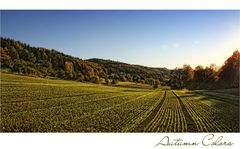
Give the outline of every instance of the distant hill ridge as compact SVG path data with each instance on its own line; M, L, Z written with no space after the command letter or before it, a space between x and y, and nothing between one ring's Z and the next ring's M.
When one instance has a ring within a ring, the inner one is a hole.
M88 81L96 83L102 83L106 81L106 79L113 80L127 81L151 84L157 80L161 81L169 79L170 70L166 68L154 68L138 65L133 65L117 61L100 59L96 58L85 60L68 55L67 55L56 50L52 50L45 48L38 47L34 47L22 42L14 40L9 38L1 37L1 45L0 49L1 63L1 68L8 71L31 75L43 77L50 76L69 80Z

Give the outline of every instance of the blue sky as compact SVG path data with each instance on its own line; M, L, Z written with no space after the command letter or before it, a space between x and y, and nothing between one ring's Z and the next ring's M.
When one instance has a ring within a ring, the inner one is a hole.
M133 64L137 64L154 67L164 67L171 68L180 67L184 64L189 64L194 67L199 64L205 66L213 63L221 66L227 58L231 55L233 51L240 48L240 11L174 11L161 10L141 11L108 11L53 11L38 11L1 11L1 36L7 37L22 41L34 46L38 46L57 50L83 59L94 58L100 58L116 60Z

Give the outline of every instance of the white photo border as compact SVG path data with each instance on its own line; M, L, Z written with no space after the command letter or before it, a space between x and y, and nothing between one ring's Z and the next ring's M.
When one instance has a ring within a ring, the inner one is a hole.
M240 145L239 139L240 137L239 133L0 133L0 148L5 149L9 149L22 148L26 149L59 148L59 149L72 148L80 149L85 148L124 149L130 149L134 148L139 149L159 149L194 148L198 149L202 148L231 149L237 149ZM0 9L3 10L50 10L72 10L70 9L79 10L115 10L113 9L122 10L157 10L222 10L240 10L240 0L0 0ZM161 139L167 135L170 139L182 139L186 141L198 141L201 145L195 146L168 146L156 145ZM214 134L214 139L223 136L223 141L227 141L235 143L231 146L204 146L201 144L204 136Z

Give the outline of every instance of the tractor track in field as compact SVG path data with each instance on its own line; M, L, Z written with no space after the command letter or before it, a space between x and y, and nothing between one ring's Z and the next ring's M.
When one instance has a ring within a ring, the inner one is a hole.
M152 118L153 120L159 110L163 104L165 100L166 96L166 92L165 90L164 95L160 102L153 110L150 114L144 121L139 124L137 128L135 128L134 132L144 132L144 128L152 121Z
M186 118L187 128L187 132L197 132L198 130L195 123L193 119L187 110L180 97L173 91L172 91L174 95L175 95L179 102L182 110L184 114L185 120Z

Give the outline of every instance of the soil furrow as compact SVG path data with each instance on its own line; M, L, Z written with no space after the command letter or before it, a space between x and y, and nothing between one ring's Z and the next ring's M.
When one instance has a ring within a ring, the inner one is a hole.
M162 105L164 103L166 96L166 92L165 90L164 95L161 101L160 102L151 113L145 120L141 123L140 124L135 130L135 132L144 132L144 128L150 123L153 118L154 120L154 118Z
M187 123L187 132L197 132L198 130L194 121L190 114L189 115L188 111L180 98L174 91L172 91L174 95L175 95L179 102L185 118Z

